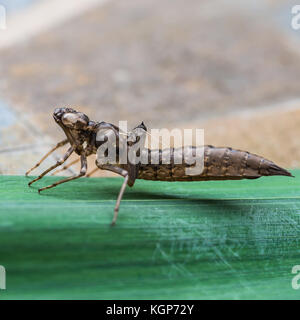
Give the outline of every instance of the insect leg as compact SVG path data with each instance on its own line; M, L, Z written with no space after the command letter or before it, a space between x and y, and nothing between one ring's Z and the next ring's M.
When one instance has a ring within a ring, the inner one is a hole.
M35 179L28 183L29 186L35 182L39 180L49 172L51 171L65 162L70 156L73 152L74 151L73 147L70 147L64 156L54 165L49 168L41 174Z
M116 222L118 215L120 204L128 182L129 176L127 171L121 168L108 164L104 165L101 165L101 169L106 170L108 170L121 175L125 178L119 193L116 204L114 210L114 216L111 224L113 227L116 223Z
M76 175L59 181L54 183L53 184L42 188L38 190L40 192L45 190L48 189L55 187L60 184L74 180L81 177L85 175L87 170L87 159L85 155L81 155L81 168L80 173Z
M125 178L119 193L116 204L114 211L114 216L111 224L113 227L116 223L118 215L120 204L121 201L123 196L124 192L125 191L129 176L128 177L128 173L125 177Z
M59 173L60 172L61 172L68 169L70 167L80 161L80 158L78 158L76 159L70 163L62 167L61 169L57 170L51 174L53 176Z
M47 154L43 156L41 160L33 167L27 171L25 175L26 175L26 176L40 165L49 155L59 148L63 146L68 143L68 139L66 139L58 143L57 144L57 145L50 150Z

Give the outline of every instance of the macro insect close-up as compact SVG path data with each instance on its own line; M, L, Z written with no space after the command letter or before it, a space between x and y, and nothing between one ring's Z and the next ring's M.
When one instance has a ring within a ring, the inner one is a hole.
M300 49L300 6L289 1L189 0L0 0L0 300L103 300L96 312L105 318L145 318L183 315L204 316L199 300L300 300L300 260L299 256L300 216Z
M115 212L112 225L116 222L120 204L127 184L132 187L137 179L160 181L190 181L230 180L251 179L255 179L265 176L292 176L291 173L270 161L251 153L230 148L218 148L211 146L205 146L203 151L204 153L204 171L197 175L188 175L184 172L186 167L192 167L186 162L183 151L184 147L174 148L167 150L158 149L154 150L143 149L139 152L146 152L149 162L145 164L141 163L130 163L129 158L127 163L123 164L115 163L109 163L101 164L101 159L96 159L96 164L99 169L111 171L124 177L124 181L118 197L114 212ZM39 189L39 192L55 187L60 184L85 176L87 173L87 157L96 152L104 141L96 139L102 131L112 131L116 136L118 143L122 138L120 129L114 125L104 122L100 122L90 121L88 116L71 108L56 108L53 115L55 121L63 130L67 137L67 139L60 142L49 152L32 168L26 172L26 176L34 169L38 167L45 158L58 148L68 143L70 147L63 157L33 180L29 182L29 186L62 164L75 152L80 158L81 167L80 171L77 175L61 180L43 188ZM170 160L168 164L163 164L162 154L167 151L170 156ZM139 129L146 134L147 129L143 123L135 129ZM196 155L196 146L188 146L190 153ZM120 157L120 144L118 144L116 154L118 160ZM151 159L158 158L158 163L152 164ZM184 161L176 161L179 156ZM128 142L126 137L126 147L128 147ZM153 156L153 152L157 154L157 157Z

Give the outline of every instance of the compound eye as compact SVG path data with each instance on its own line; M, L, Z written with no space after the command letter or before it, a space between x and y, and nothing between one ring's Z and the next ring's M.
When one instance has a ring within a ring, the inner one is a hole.
M74 129L82 129L88 125L89 120L87 116L82 113L65 113L62 118L62 122L66 127Z

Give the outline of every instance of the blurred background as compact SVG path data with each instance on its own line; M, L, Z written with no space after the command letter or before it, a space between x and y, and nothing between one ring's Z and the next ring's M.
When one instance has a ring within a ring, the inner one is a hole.
M229 0L14 0L0 0L7 13L7 28L0 32L0 174L23 174L30 167L53 145L64 138L62 131L51 118L55 107L70 106L86 113L92 120L116 123L120 120L128 120L129 126L134 127L143 120L148 128L205 128L205 143L217 146L229 146L259 154L288 168L300 168L300 30L293 30L291 9L298 2L283 0L263 0L251 1ZM47 165L58 157L59 153L48 160Z

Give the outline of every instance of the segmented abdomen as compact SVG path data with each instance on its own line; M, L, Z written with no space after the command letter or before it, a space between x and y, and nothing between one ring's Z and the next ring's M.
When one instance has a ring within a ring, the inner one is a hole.
M255 179L264 176L280 175L291 176L289 172L270 161L259 156L244 151L236 150L229 148L218 148L211 146L204 146L204 169L201 174L193 175L187 174L186 168L191 168L191 165L185 162L183 158L183 164L178 164L178 156L181 152L182 148L163 150L146 150L148 153L149 164L141 164L138 173L137 179L169 181L195 181L218 180L226 180ZM170 153L170 164L163 164L164 152ZM188 147L191 154L195 156L197 151L195 147ZM157 158L159 159L158 164L152 164L151 159Z

